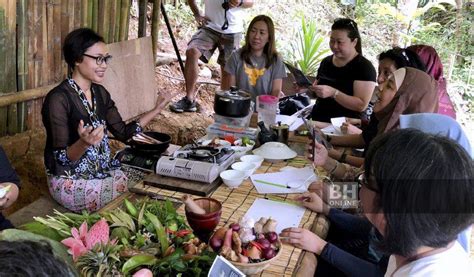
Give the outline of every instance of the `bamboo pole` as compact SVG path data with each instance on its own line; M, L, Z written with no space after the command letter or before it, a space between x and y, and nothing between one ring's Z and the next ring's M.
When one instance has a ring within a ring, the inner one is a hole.
M40 87L27 90L21 91L15 93L11 93L3 94L0 97L0 107L4 107L15 104L44 98L50 90L51 90L56 86L59 84L57 82L56 84Z
M139 10L138 29L138 37L142 37L146 36L146 25L147 5L147 0L139 0Z
M28 22L27 17L27 0L18 0L17 5L17 34L18 42L17 47L18 51L17 60L17 74L18 92L27 89L28 71L28 30L27 26ZM18 111L18 131L21 132L26 130L26 120L27 110L26 103L18 103L17 107Z
M128 36L129 20L130 16L130 12L131 0L122 0L121 7L121 11L120 15L121 19L120 24L120 32L119 41L122 41L127 40Z
M90 27L90 25L88 20L89 4L89 0L81 0L81 22L83 27Z
M111 0L104 0L99 2L98 17L98 33L102 36L103 36L106 43L109 43L110 20L110 14Z
M114 36L113 42L118 42L120 38L121 14L121 10L122 0L116 0L116 12L115 17ZM127 0L123 0L125 1Z
M158 46L158 39L160 23L160 14L161 0L154 0L153 4L152 23L152 29L151 33L152 39L152 45L154 61L156 61L157 50Z
M98 26L99 8L99 0L92 0L93 4L92 11L92 19L91 17L92 24L92 28L94 31L98 31Z
M109 20L109 28L108 39L108 43L112 43L114 42L115 32L116 17L117 5L117 1L115 0L109 0L110 2L110 11L106 11L109 15L108 14Z
M16 35L15 37L16 29L16 0L4 0L0 2L0 60L0 67L2 67L0 77L0 93L14 92L17 90L16 83ZM17 132L18 120L17 105L10 105L9 107L1 111L0 112L0 135L4 135L8 133L12 134Z

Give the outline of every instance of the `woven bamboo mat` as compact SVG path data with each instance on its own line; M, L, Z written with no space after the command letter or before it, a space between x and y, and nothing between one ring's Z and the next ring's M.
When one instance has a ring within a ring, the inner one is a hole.
M253 203L256 198L266 198L272 200L281 200L292 199L293 195L281 194L259 194L254 187L249 179L241 184L237 189L231 189L222 184L215 192L209 196L216 199L222 203L222 211L221 220L218 227L237 221L244 215ZM300 266L303 260L303 250L284 244L280 258L276 261L266 270L256 276L285 276L300 275L296 272L301 268L305 268L305 266ZM310 229L321 237L325 238L329 226L327 219L323 216L319 216L314 212L307 209L301 222L299 227ZM283 166L303 167L307 164L307 160L301 156L287 161L276 163L270 163L264 162L261 167L255 173L263 173L278 172ZM138 182L134 187L164 197L180 198L183 193L162 189L147 185L142 182ZM178 213L184 215L184 205L178 209Z

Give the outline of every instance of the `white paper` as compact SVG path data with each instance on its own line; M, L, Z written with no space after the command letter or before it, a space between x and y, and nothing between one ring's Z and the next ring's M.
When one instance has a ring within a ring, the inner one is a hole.
M233 265L226 259L224 257L217 255L208 273L208 277L232 276L239 277L244 277L245 275L237 268Z
M270 218L270 217L278 222L276 227L276 231L279 235L283 229L291 227L298 227L303 217L305 212L305 208L296 205L292 203L275 201L257 198L249 209L245 215L246 218L252 218L257 222L261 217Z
M334 135L338 136L343 135L341 131L337 129L332 125L330 125L326 127L321 129L321 131L325 134Z
M331 122L332 124L336 129L336 130L340 131L340 129L343 123L347 122L346 121L345 117L339 117L335 118L331 118Z
M303 121L302 119L298 117L293 115L291 116L285 115L281 115L277 114L276 117L275 124L278 124L276 123L281 122L281 124L287 124L289 127L289 131L293 131L300 127L302 124L303 126Z
M251 180L257 191L261 194L282 194L299 193L306 192L308 187L313 181L317 180L317 177L314 172L313 168L309 167L299 168L272 173L256 174L250 176ZM292 187L299 186L294 188L289 188L281 187L260 182L259 181L267 182L283 186L288 186Z

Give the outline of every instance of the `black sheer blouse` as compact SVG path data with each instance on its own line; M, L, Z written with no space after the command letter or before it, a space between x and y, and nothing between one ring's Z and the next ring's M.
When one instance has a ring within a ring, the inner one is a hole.
M92 95L95 105L95 116L91 119L77 91L71 85L72 80L67 79L49 92L46 97L42 109L42 115L43 123L46 129L47 135L46 145L44 154L45 164L49 174L56 176L65 177L74 179L81 178L87 179L104 178L109 176L107 172L120 166L119 162L111 158L107 135L109 131L118 139L122 141L126 141L136 133L141 132L141 128L136 121L126 124L119 113L109 93L103 86L93 83L91 87ZM77 161L73 162L68 159L66 149L73 144L79 139L78 128L80 119L84 121L85 126L98 122L106 127L105 136L101 143L97 146L90 146L82 157Z

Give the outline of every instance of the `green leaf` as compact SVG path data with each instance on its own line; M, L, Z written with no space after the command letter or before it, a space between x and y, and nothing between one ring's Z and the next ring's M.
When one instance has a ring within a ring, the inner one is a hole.
M165 229L161 223L155 215L150 213L151 212L146 212L145 215L153 225L154 226L157 237L160 244L162 253L165 253L169 246L167 235Z
M137 255L132 257L125 262L122 267L122 273L126 274L128 273L132 270L140 266L146 265L151 266L155 264L159 260L155 257L150 255Z

